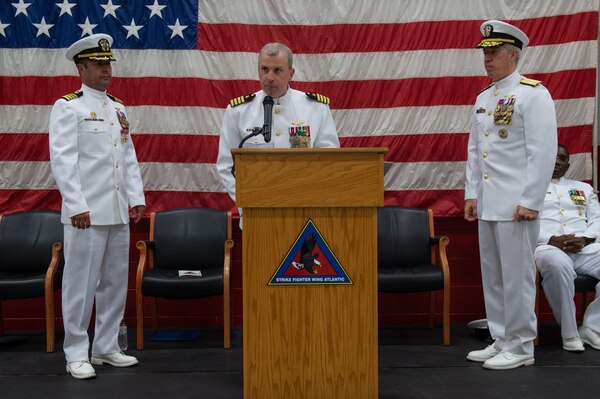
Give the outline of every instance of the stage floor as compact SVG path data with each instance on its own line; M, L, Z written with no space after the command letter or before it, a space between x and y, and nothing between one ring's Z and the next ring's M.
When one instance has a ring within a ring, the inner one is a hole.
M140 352L131 349L126 352L139 358L140 364L136 367L120 369L106 365L96 366L97 378L79 382L66 374L61 342L63 337L58 336L56 353L45 354L44 332L6 332L6 337L21 337L24 341L12 347L0 347L0 395L1 399L26 398L65 398L106 399L127 398L162 399L197 398L219 399L243 397L242 334L240 328L232 332L232 349L222 350L222 330L212 329L199 329L200 335L196 341L151 341L152 332L146 331L146 349ZM536 349L535 366L506 371L485 371L479 363L468 362L465 358L468 351L485 347L486 343L478 339L466 325L454 325L452 329L452 346L443 347L440 327L431 330L421 326L407 326L381 327L379 337L379 398L547 398L592 397L597 394L600 371L600 352L586 346L585 353L570 353L563 350L560 344L560 332L557 326L541 326L540 331L540 344ZM129 329L130 347L134 348L135 329Z

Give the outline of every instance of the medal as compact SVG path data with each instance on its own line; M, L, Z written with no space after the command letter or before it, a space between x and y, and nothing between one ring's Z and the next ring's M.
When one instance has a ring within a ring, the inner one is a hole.
M126 117L125 113L118 108L116 108L116 110L119 122L122 128L121 131L121 141L124 145L127 142L129 134L129 123Z
M297 122L291 124L295 125L288 128L289 132L291 148L311 148L310 130L310 126L306 126L300 125L304 122Z
M573 189L569 189L568 192L572 202L576 205L587 206L587 201L583 192L584 191Z
M500 99L498 102L494 112L494 125L512 125L512 115L514 108L515 99L513 95Z

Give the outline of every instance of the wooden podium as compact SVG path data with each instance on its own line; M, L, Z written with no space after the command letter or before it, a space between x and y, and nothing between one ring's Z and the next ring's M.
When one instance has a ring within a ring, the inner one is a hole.
M321 149L234 149L237 206L243 207L243 354L245 398L308 398L378 398L377 259L377 207L383 206L383 161L387 148L361 148ZM333 284L271 285L274 275L282 266L309 220L313 223L351 282L347 284Z

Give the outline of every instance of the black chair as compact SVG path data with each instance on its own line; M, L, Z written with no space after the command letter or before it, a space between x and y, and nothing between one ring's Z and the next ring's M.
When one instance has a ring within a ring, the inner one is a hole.
M429 300L429 326L433 328L435 317L435 291L443 290L443 345L450 345L450 275L446 252L446 246L450 243L446 236L436 237L434 233L433 214L431 210L399 207L384 207L378 209L378 291L402 293L430 291Z
M143 296L151 296L152 328L155 333L158 329L156 305L156 298L185 299L209 297L215 295L223 295L224 307L223 313L224 323L224 348L230 348L231 317L230 312L230 273L231 251L233 245L231 227L231 213L207 208L182 208L153 213L150 217L150 239L146 241L138 241L137 248L141 251L137 270L136 281L137 337L137 349L142 350L144 346L143 327ZM179 270L200 270L203 276L179 276Z
M63 260L62 254L63 226L60 220L60 212L52 211L30 211L0 216L0 335L4 334L3 319L1 305L3 301L7 300L40 297L45 297L46 339L46 352L53 352L55 343L55 328L54 291L61 288Z

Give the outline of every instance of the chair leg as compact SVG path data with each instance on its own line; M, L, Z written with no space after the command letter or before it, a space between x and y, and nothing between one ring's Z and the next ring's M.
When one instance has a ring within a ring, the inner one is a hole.
M137 337L137 350L139 351L143 350L144 346L144 339L143 316L143 297L141 292L136 290L136 323L137 331L136 329Z
M230 299L230 293L228 287L226 287L223 300L224 302L224 348L228 350L231 346L230 341L231 343L231 322Z
M45 292L45 307L46 329L46 352L50 353L54 352L55 342L55 323L54 300L54 292Z
M436 293L435 291L431 291L429 297L429 311L428 326L429 328L433 328L435 324L435 317Z
M0 336L4 335L3 317L2 310L2 301L0 301Z
M584 314L586 309L589 304L588 297L588 293L586 292L582 292L581 307L582 305L581 310L582 314Z
M445 346L449 346L451 342L450 335L450 286L444 288L443 295L443 343Z
M535 302L535 306L534 310L536 318L536 336L534 340L534 346L538 346L539 344L539 298L540 294L539 285L539 273L536 272L535 291L536 291Z

